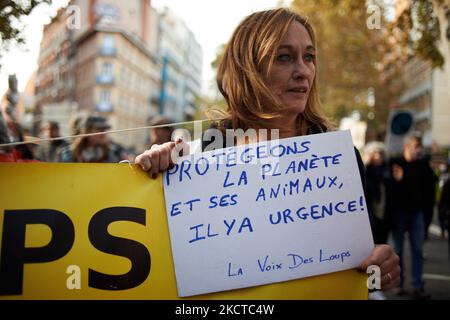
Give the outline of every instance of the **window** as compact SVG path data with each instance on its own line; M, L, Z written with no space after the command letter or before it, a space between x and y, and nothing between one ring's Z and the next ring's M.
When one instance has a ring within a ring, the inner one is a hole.
M103 39L103 45L106 47L114 47L115 45L115 40L113 35L105 35Z
M101 74L104 75L112 75L112 63L110 62L104 62L102 65L102 67Z
M125 83L125 77L126 79L125 71L125 67L123 66L121 66L121 70L120 74L121 82L124 83Z
M112 56L116 55L116 53L115 40L114 35L108 34L106 35L104 35L103 40L100 47L100 53L105 56Z
M110 112L112 111L111 98L111 92L108 90L102 90L100 93L100 100L98 104L97 105L97 111L104 112Z
M100 98L101 102L109 103L111 99L111 92L108 90L103 90L102 89Z

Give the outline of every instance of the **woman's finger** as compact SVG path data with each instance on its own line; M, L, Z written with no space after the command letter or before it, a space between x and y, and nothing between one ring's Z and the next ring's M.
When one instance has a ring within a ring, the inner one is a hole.
M383 262L387 260L390 256L394 254L394 252L390 246L386 245L377 245L373 250L370 256L360 264L359 269L365 272L370 265L374 265L381 266Z
M171 150L169 146L167 145L162 145L159 150L160 154L159 161L159 172L162 172L167 170L170 164L170 152Z
M385 275L390 272L392 272L398 265L399 267L399 257L395 254L391 256L380 265L380 267L381 275Z
M396 268L384 276L382 277L381 286L382 291L388 291L398 286L400 282L400 266L397 266Z
M158 145L153 145L150 150L149 154L149 158L151 162L151 168L148 173L149 173L149 176L153 178L156 178L156 176L159 171L159 155L160 157L159 150L158 151L159 147Z
M148 155L147 151L137 156L135 160L135 163L139 165L143 171L146 171L150 170L151 166L151 162L148 156Z

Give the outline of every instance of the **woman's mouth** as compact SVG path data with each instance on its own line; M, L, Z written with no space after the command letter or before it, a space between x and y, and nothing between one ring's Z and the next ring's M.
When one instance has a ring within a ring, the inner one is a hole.
M297 97L302 98L307 97L308 92L308 88L305 86L301 86L297 87L294 87L287 90L287 92L291 95L293 95Z

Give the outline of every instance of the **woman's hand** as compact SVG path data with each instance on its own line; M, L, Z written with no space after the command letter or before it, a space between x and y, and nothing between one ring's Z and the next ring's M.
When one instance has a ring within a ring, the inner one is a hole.
M170 168L174 163L175 158L179 153L182 149L186 153L185 147L188 145L184 144L182 139L177 139L177 142L169 142L159 145L155 143L152 147L136 157L135 162L137 164L141 167L143 171L146 171L151 178L155 179L159 172L163 172Z
M400 274L399 257L390 246L386 245L376 245L370 256L364 261L360 264L359 269L365 272L370 265L375 265L380 267L381 279L381 290L386 291L390 290L394 288L399 285L400 279Z

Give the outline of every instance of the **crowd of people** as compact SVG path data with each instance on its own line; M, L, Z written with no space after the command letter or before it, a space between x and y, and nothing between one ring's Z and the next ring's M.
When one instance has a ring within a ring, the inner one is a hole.
M0 148L0 162L52 162L85 163L117 163L124 160L133 161L135 154L108 137L107 131L112 128L105 117L96 114L74 117L71 122L69 135L74 138L69 140L61 137L60 124L56 121L47 121L42 124L40 134L31 135L29 130L23 128L7 108L3 108L0 114L0 144L27 142L18 146ZM148 132L148 145L164 143L171 140L173 130L172 126L165 126L172 123L171 119L158 115L149 118L147 122L148 126L157 128L150 128Z
M71 135L77 136L70 141L61 138L59 122L53 121L49 121L43 124L41 133L39 138L27 135L21 127L13 117L4 116L4 112L0 119L0 144L19 142L29 142L29 143L11 147L5 147L0 149L0 161L5 162L26 162L30 161L51 162L105 163L117 163L123 160L129 160L130 155L124 147L117 143L111 140L105 132L111 128L107 121L104 117L97 115L82 116L75 118L72 122L71 131ZM85 134L94 134L88 136ZM40 139L45 141L36 141Z
M422 278L425 255L423 248L425 241L429 238L428 231L435 214L441 229L441 237L449 239L449 250L448 254L450 259L450 199L450 170L448 164L444 164L436 170L432 170L430 155L425 154L420 137L413 136L406 138L402 156L394 158L387 157L383 142L369 142L364 149L362 158L364 162L366 175L366 199L375 244L387 244L391 238L396 254L399 254L401 267L400 285L394 290L396 294L403 295L407 293L404 288L405 276L403 272L404 254L404 237L408 234L411 250L412 282L414 289L413 296L418 299L430 298L424 289L424 282ZM117 163L134 157L121 146L108 138L107 134L75 137L70 141L61 138L59 123L55 121L47 121L42 127L41 139L53 139L39 144L32 143L11 147L0 147L0 162L47 162L88 163ZM72 121L70 135L78 135L104 132L112 128L103 116L91 115L86 117L79 117ZM157 116L148 120L148 125L158 127L149 129L149 148L153 145L160 145L171 141L173 129L171 120L162 116ZM19 124L5 111L0 116L0 144L30 140Z
M423 247L429 236L428 232L435 213L438 212L442 238L447 237L448 225L450 208L448 190L441 187L439 181L444 182L448 179L448 164L444 164L436 173L430 164L431 160L430 156L425 154L420 136L410 136L404 141L403 153L400 157L392 158L387 157L382 143L369 143L364 150L364 155L367 177L367 200L375 243L387 243L391 234L395 250L400 258L402 269L400 284L396 291L397 295L405 295L403 266L404 262L404 240L407 233L411 250L412 281L413 293L416 298L429 298L428 294L424 291L423 268L425 258ZM449 258L450 256L450 241L449 243Z

